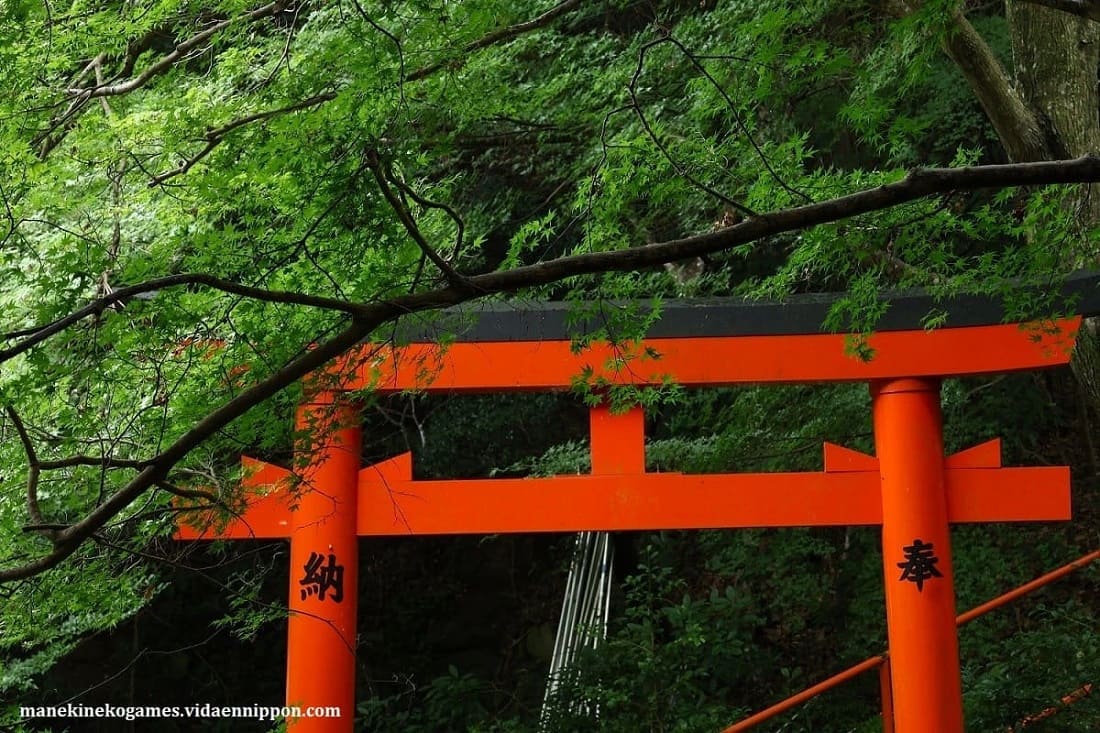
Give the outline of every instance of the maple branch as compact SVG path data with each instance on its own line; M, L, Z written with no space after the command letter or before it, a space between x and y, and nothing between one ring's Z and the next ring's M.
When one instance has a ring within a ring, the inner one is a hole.
M356 318L335 336L291 361L273 375L245 390L210 413L150 461L150 465L85 516L82 520L59 531L54 536L54 547L52 551L20 566L0 570L0 582L18 580L36 575L54 567L74 553L79 546L150 488L164 482L169 470L200 444L249 410L338 356L365 338L375 326L373 322Z
M626 271L709 254L779 234L803 229L893 207L933 195L990 188L1100 182L1100 155L1092 154L1069 160L933 169L915 169L898 181L828 200L763 214L719 230L669 241L619 250L579 254L504 271L470 277L470 282L484 293L508 292L520 288L550 283L564 278L610 271ZM407 310L421 310L460 302L458 293L443 290L399 298L394 303Z
M278 0L238 16L220 21L176 45L172 51L134 77L122 82L103 84L100 80L92 87L71 87L67 91L73 97L66 109L52 120L47 129L35 137L32 143L42 160L63 141L67 133L76 123L87 102L94 98L123 95L142 87L154 78L167 72L177 63L224 28L242 19L252 21L275 15L283 9L286 0ZM148 185L155 186L186 172L212 152L228 133L240 127L265 119L322 104L335 98L336 92L317 95L286 107L246 116L211 130L204 135L205 145L196 154L180 162L177 167L152 177ZM462 51L466 55L546 26L562 15L580 5L580 0L566 0L534 19L495 30L463 46ZM455 62L439 60L404 76L404 58L399 40L367 16L357 2L357 9L367 22L397 44L402 82L422 80ZM123 70L124 75L132 72L136 54L145 48L152 36L130 45ZM75 82L79 83L95 65L106 59L105 54L100 54L77 77Z
M71 95L93 98L124 95L145 85L152 79L170 70L176 63L184 58L223 29L241 20L253 21L272 16L281 11L284 5L284 0L277 0L268 4L246 12L240 15L216 22L205 29L178 43L171 52L146 68L136 76L124 81L111 84L101 84L88 88L79 87L68 90Z
M173 495L181 498L198 499L202 499L211 502L212 504L227 508L224 502L215 494L208 491L196 489L186 489L178 486L166 480L156 481L157 487Z
M293 359L275 373L238 394L208 414L154 458L139 474L87 514L82 520L55 533L53 551L24 564L0 570L0 583L14 581L40 574L71 556L78 547L150 488L164 482L170 469L199 445L256 406L323 366L364 340L383 324L408 314L472 301L480 295L509 292L580 275L630 270L720 251L743 243L896 206L928 196L956 191L1034 185L1100 182L1100 155L1090 155L1071 160L941 169L916 169L898 181L830 200L764 214L717 231L664 242L620 250L572 255L542 263L466 278L469 284L410 294L365 305L347 306L351 321L334 336L320 342L317 347Z
M224 292L267 302L298 305L341 311L350 315L358 314L362 310L361 306L340 299L252 287L203 273L186 273L157 278L138 284L118 288L92 301L83 307L64 317L49 323L0 335L0 340L24 339L13 347L0 350L0 363L9 360L84 319L102 314L107 308L133 297L167 288L188 285L202 285Z
M115 468L141 469L146 467L149 462L144 460L117 458L105 455L101 456L85 455L81 454L53 460L39 461L40 470L56 470L80 466L92 466L106 469Z
M456 224L456 234L455 253L461 252L465 233L465 223L456 210L448 204L428 199L417 192L409 185L398 177L392 176L390 180L397 188L423 208L441 210Z
M702 62L701 58L695 54L673 35L669 34L664 38L677 47L693 66L711 85L718 92L725 102L740 132L750 144L761 163L775 182L786 191L810 204L813 199L803 191L793 188L777 172L766 154L749 128L737 106L729 94ZM749 215L755 215L744 207L735 205L734 208L738 208Z
M72 97L65 110L51 119L46 129L34 136L31 143L37 151L39 159L45 160L77 123L88 102L94 98L100 98L109 114L106 97L124 95L145 85L154 78L165 73L221 30L242 19L252 21L274 15L282 10L285 0L276 0L267 5L218 22L177 44L172 51L145 69L140 74L125 81L107 84L102 81L102 64L107 58L106 53L100 53L77 74L70 84L79 85L90 72L96 71L96 79L92 86L70 86L66 91ZM122 70L123 74L130 74L137 57L152 41L155 35L151 33L129 46Z
M696 188L721 201L731 208L746 216L757 216L753 210L699 180L677 161L664 143L651 126L638 99L637 86L644 69L646 57L650 50L665 43L673 42L670 37L666 36L644 44L639 50L636 67L627 87L633 110L647 136L678 175ZM686 49L676 41L677 46L686 54Z
M204 134L205 146L195 154L181 161L177 167L152 177L148 184L151 188L170 179L185 173L213 151L229 133L249 124L317 106L333 99L337 96L335 92L323 93L284 107L252 114L239 118L219 127L210 129Z
M442 273L448 282L454 287L470 289L470 279L457 272L431 245L420 230L418 224L406 205L394 192L389 183L395 179L379 158L377 151L372 149L366 152L365 159L375 178L384 197L396 214L410 237L417 245L421 251Z
M559 17L580 5L580 0L565 0L534 19L493 31L480 38L465 45L462 49L463 55L468 55L479 50L513 39L528 32L545 27ZM404 81L417 81L427 77L446 67L459 66L463 65L462 60L441 60L425 66L413 72L406 77Z
M183 160L174 168L163 173L152 176L148 184L151 188L185 173L214 150L223 140L227 134L248 124L322 104L337 97L336 92L329 92L280 108L245 116L219 127L208 130L204 136L205 144L196 154ZM579 0L567 0L538 17L529 21L493 31L463 47L463 52L467 54L516 37L525 33L545 26L561 15L579 5ZM448 63L438 62L422 68L406 77L404 73L404 56L400 40L368 16L359 3L355 2L355 7L364 20L394 43L397 48L400 68L399 73L403 81L419 81L442 69ZM78 109L92 97L94 90L82 89L72 106ZM47 138L53 144L43 147L42 158L60 141ZM258 14L273 7L269 5L252 12ZM140 83L145 83L156 74L151 74ZM141 74L128 84L142 79ZM169 57L165 57L160 63L164 63ZM223 21L222 27L230 21ZM183 43L190 43L194 38Z
M9 405L4 408L15 428L24 449L28 463L28 472L25 503L29 520L33 525L41 525L45 524L38 502L37 489L40 476L40 464L35 449L23 422L14 408Z

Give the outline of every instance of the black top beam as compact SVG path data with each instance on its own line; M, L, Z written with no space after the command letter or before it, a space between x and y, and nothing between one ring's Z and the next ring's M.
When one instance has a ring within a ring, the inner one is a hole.
M644 318L652 312L652 300L581 303L573 302L481 302L442 311L429 320L419 316L404 318L396 330L399 342L433 341L451 333L460 342L567 340L614 328L615 317L625 311L629 317ZM733 298L669 299L661 302L659 317L644 334L650 338L788 335L828 333L823 324L830 308L842 297L838 294L796 295L782 302L754 301ZM1002 296L962 295L940 300L921 290L884 292L879 299L889 304L885 314L876 324L875 331L922 330L930 314L946 314L937 327L956 328L1006 323L1006 310ZM1089 317L1100 315L1100 272L1082 271L1067 277L1052 299L1050 287L1031 286L1018 290L1019 296L1045 304L1045 309Z

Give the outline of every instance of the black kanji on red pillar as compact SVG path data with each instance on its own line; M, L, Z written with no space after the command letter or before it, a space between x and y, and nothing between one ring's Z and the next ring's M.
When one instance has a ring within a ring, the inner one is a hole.
M919 538L914 540L912 545L903 547L906 559L896 565L903 570L899 580L914 582L918 591L922 593L924 580L934 577L943 577L935 566L939 558L933 555L933 543L924 543Z
M301 594L302 601L315 593L322 602L326 599L326 593L331 591L330 599L337 603L341 602L343 598L343 587L344 567L336 563L335 555L331 553L327 555L327 565L323 555L312 551L304 567L304 574L299 583L302 587Z

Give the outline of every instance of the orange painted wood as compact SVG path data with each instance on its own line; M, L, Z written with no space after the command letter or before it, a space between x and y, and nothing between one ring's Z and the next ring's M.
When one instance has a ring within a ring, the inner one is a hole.
M847 352L848 336L837 334L650 339L639 344L614 347L602 342L575 353L569 341L453 343L444 350L434 344L414 344L397 348L369 345L345 357L332 368L343 378L342 388L353 390L372 388L382 392L409 390L484 392L569 389L577 380L605 379L610 384L657 385L670 380L685 386L853 381L867 381L905 376L954 376L1007 372L1067 364L1080 318L1057 321L1057 332L1014 324L935 330L880 332L868 337L876 356L865 362Z
M358 536L882 524L891 649L897 648L895 680L906 692L894 695L901 733L961 731L956 640L941 617L954 614L948 522L1062 519L1069 517L1069 476L1066 468L1001 469L998 440L943 458L938 398L923 377L958 376L1032 369L1067 364L1080 318L1060 321L1054 331L1008 325L925 331L883 332L869 336L870 361L851 356L848 336L839 334L654 339L627 345L595 344L576 352L569 341L465 342L444 349L432 344L362 347L307 380L323 393L298 410L296 454L306 466L300 480L285 469L246 460L246 511L220 526L212 513L194 515L176 532L179 539L289 538L290 544L287 705L335 705L340 719L300 719L287 726L296 733L351 731L354 718ZM683 475L645 473L644 414L639 407L618 416L599 406L590 412L592 475L534 479L413 481L410 453L360 469L360 428L357 414L328 390L491 392L571 389L579 380L591 386L677 384L685 386L891 380L874 391L873 407L878 458L826 443L823 473ZM894 545L918 536L934 543L942 559L943 584L929 583L928 596L916 599L891 581Z
M225 521L224 513L218 510L207 510L184 514L173 537L180 540L247 539L284 539L290 536L290 516L291 484L294 480L293 475L287 469L242 456L242 467L243 477L241 482L246 508L238 517Z
M1001 466L1001 438L995 438L945 457L944 468L997 468ZM831 443L824 442L824 471L829 472L854 471L876 471L879 465L876 457L868 454Z
M412 481L411 454L407 453L360 470L358 535L391 535L559 532L590 530L672 529L881 524L878 461L867 454L842 449L872 467L845 469L827 461L827 472L746 474L622 474L569 476L551 478ZM1069 467L1027 467L1023 468L946 469L944 473L949 521L956 523L1016 521L1056 521L1070 519ZM239 518L218 529L216 512L207 512L189 520L199 527L181 524L175 537L188 540L288 538L292 495L287 489L291 474L285 469L244 459L263 468L248 479L250 485L268 479L269 486ZM827 455L836 456L837 446L828 446ZM631 461L640 466L639 455Z
M873 426L881 479L883 564L894 720L896 733L964 733L952 557L938 381L905 378L872 385Z
M623 413L615 414L606 404L590 408L590 445L593 474L639 474L645 472L644 417L644 409L638 405Z
M1001 466L1001 438L996 438L948 456L944 462L945 468L995 468Z
M945 469L944 474L948 519L952 523L1029 521L1063 521L1071 519L1070 468L1062 466L1048 467L1023 467L976 469Z
M886 657L879 669L880 695L881 707L882 709L881 714L883 733L895 733L892 691L891 664L889 657Z
M881 524L882 514L878 471L742 474L662 474L557 476L553 478L413 481L411 477L411 454L405 454L360 471L359 535L480 534L598 530L682 529ZM951 522L1066 520L1070 513L1068 468L1050 468L959 469L945 471L949 517Z
M376 474L360 482L359 534L364 535L477 534L603 530L682 529L816 525L876 524L880 515L876 477L853 474L776 474L762 476L750 474L694 475L668 474L558 476L544 479L498 479L450 481L402 481L391 475L379 482Z
M871 455L831 443L825 442L823 447L824 457L824 471L829 472L878 471L877 459Z
M287 733L352 733L354 725L357 633L358 573L358 539L356 533L357 474L360 466L361 422L358 412L349 405L307 404L298 407L296 425L298 435L308 435L311 428L327 436L322 440L300 439L295 451L308 459L296 508L291 514L289 559L286 705L302 707L339 707L340 717L288 719ZM329 576L336 583L315 586L310 583L310 566L315 579L318 567L326 567L326 574L338 567L339 577Z

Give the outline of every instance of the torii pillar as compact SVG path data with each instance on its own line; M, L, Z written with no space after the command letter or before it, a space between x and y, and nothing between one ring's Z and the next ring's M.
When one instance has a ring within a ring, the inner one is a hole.
M358 510L361 431L357 410L339 393L315 392L296 410L294 471L248 458L242 459L246 511L225 523L216 513L206 515L195 525L180 523L175 537L184 540L247 539L273 539L290 540L286 686L285 705L303 713L286 719L288 733L352 733L355 713L355 683L357 638ZM322 716L316 708L328 708Z
M892 699L897 733L959 733L963 732L962 704L953 574L944 475L944 457L938 381L925 379L896 379L872 384L872 412L876 450L881 479L883 564L892 685Z
M296 511L289 512L290 565L287 646L287 707L339 707L340 718L303 716L286 720L290 733L343 733L352 731L355 711L355 682L358 554L356 525L361 436L358 412L336 395L323 392L298 408L296 418L296 461L304 464Z

